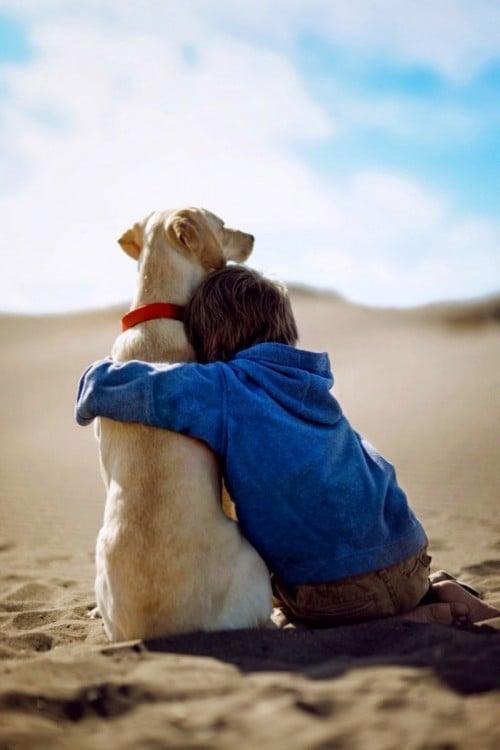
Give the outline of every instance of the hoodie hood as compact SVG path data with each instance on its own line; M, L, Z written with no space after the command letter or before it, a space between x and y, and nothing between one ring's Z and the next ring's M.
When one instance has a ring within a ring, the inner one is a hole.
M329 392L334 383L328 354L311 352L294 348L283 344L263 343L241 351L228 363L239 376L246 378L248 388L252 383L291 415L316 425L334 425L343 414L337 401Z

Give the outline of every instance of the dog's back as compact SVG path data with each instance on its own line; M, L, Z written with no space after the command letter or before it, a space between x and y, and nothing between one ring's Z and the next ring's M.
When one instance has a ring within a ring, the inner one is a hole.
M201 629L206 630L263 625L268 620L271 609L271 594L267 569L258 555L242 536L236 523L223 516L220 501L220 479L217 459L205 444L170 431L101 419L99 429L102 474L107 488L104 522L98 537L96 553L96 595L107 633L112 640L152 637ZM169 320L155 320L122 333L115 342L112 355L117 360L136 359L169 362L189 361L194 358L181 322ZM184 302L181 275L186 276L187 266L184 260L174 264L176 283L176 302ZM191 286L200 280L206 270L190 261ZM143 263L140 290L152 271ZM174 250L162 247L164 265L173 265L167 258Z

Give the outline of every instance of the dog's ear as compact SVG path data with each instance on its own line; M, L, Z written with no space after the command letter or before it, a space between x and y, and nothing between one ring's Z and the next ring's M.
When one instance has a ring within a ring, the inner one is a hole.
M167 241L182 253L195 256L203 267L209 270L224 267L226 260L222 248L215 235L204 217L193 209L181 209L170 218L165 228Z
M124 252L126 253L135 260L139 258L142 248L138 241L137 231L135 227L132 227L122 234L122 236L117 240Z
M177 212L167 223L166 228L166 232L167 240L175 247L183 252L188 250L195 254L198 254L201 244L201 239L198 232L196 224L191 217L183 215L181 212Z

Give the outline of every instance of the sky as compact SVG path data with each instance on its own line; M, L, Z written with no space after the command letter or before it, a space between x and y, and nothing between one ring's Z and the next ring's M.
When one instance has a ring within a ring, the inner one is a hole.
M136 267L115 242L127 228L153 210L193 205L210 209L231 226L253 233L257 239L249 264L272 277L334 292L363 305L407 307L437 301L475 299L500 291L500 2L493 0L197 0L0 0L0 215L3 263L0 278L0 311L28 313L64 312L129 303L136 283Z

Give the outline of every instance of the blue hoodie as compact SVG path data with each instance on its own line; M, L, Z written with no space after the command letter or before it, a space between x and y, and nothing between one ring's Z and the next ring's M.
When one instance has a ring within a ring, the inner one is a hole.
M243 531L281 583L291 585L328 582L366 573L402 562L417 553L427 541L424 530L409 507L406 496L397 483L394 468L352 428L330 390L334 382L328 356L273 343L261 343L238 353L227 363L163 365L132 361L121 364L107 360L93 364L80 379L75 417L82 426L98 416L174 430L204 441L221 456L224 477Z

